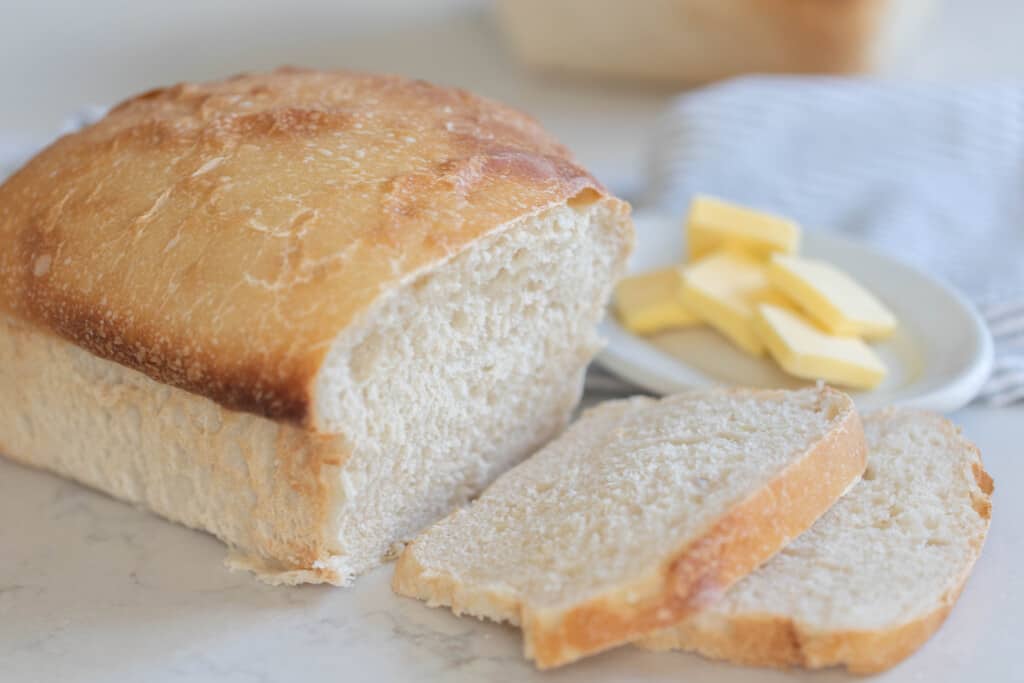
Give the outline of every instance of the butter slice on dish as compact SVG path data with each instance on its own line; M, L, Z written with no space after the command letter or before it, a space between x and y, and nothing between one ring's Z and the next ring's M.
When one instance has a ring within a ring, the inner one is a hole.
M650 334L669 329L683 327L695 324L699 321L683 304L681 298L682 283L680 274L676 268L667 268L635 276L624 278L615 288L615 306L618 319L631 332L638 334Z
M742 350L757 356L763 355L765 347L753 326L757 305L761 303L785 304L784 299L773 290L767 277L767 267L756 258L746 254L723 251L710 255L683 269L683 303L695 316L715 329L729 339Z
M723 249L764 258L775 252L793 253L798 249L800 230L797 224L783 217L750 209L707 196L696 196L691 203L686 226L686 237L689 261L695 261L715 250Z
M875 352L859 338L833 336L826 333L795 311L769 304L762 304L758 306L754 328L778 364L789 374L806 379L818 379L852 388L869 389L878 385L886 375L886 368Z
M826 262L801 258L789 255L776 254L772 257L768 271L771 282L824 329L832 334L877 339L884 338L893 332L897 323L895 317L877 298L844 272Z

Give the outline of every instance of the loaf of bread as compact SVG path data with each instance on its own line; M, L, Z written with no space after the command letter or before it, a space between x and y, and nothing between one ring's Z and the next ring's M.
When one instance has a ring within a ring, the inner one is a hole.
M856 673L874 673L892 666L913 653L941 625L956 600L982 548L990 520L993 482L983 468L978 451L947 421L937 416L908 410L891 410L868 416L863 422L869 450L867 468L862 480L809 530L758 570L735 585L724 598L694 616L641 642L648 649L687 649L716 658L754 665L822 667L842 664Z
M870 70L891 61L915 33L934 0L643 0L639 3L622 0L499 0L499 17L515 53L530 66L550 71L594 77L691 85L749 73L855 73Z
M182 523L211 532L231 546L236 561L276 581L342 583L379 563L394 545L468 499L563 428L580 394L583 370L598 346L595 328L633 242L627 206L607 192L528 116L469 93L397 77L288 69L203 84L183 84L146 93L118 105L100 123L53 143L0 188L0 453L59 473Z
M477 500L429 528L408 546L399 559L392 584L396 592L464 613L519 625L523 630L525 654L543 668L561 665L675 623L694 610L709 603L813 523L860 477L865 465L865 442L859 418L848 395L825 388L796 391L718 390L688 392L657 401L643 397L605 403L587 412L562 436L500 478Z

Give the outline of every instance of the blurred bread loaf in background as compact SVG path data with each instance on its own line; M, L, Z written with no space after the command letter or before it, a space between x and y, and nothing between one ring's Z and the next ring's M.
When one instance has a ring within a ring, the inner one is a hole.
M498 0L499 18L515 53L529 66L548 71L593 77L693 85L747 73L860 73L878 68L901 49L905 49L933 4L932 0L638 0Z

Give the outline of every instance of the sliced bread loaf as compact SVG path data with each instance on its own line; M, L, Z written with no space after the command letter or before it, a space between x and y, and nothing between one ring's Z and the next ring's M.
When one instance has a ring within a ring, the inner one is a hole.
M346 582L389 558L391 548L478 494L499 475L563 430L581 394L584 369L601 343L595 329L633 243L627 204L611 196L529 116L466 92L403 77L283 68L209 83L185 83L148 92L120 104L95 125L60 139L0 185L0 454L63 475L189 526L207 530L231 546L232 566L252 569L271 582Z
M864 472L865 444L859 418L849 397L829 388L794 391L716 390L685 393L660 400L637 398L606 403L587 412L565 434L500 478L478 500L431 527L406 548L396 567L394 591L463 613L521 625L527 654L542 668L560 665L675 623L692 610L710 602L814 522Z
M859 674L884 670L910 655L940 626L954 603L982 547L989 524L993 483L983 468L978 452L949 422L937 416L909 411L891 410L867 417L864 426L869 448L868 466L862 481L813 526L760 569L736 584L722 600L679 624L641 642L650 649L681 648L713 657L754 665L823 667L840 664Z

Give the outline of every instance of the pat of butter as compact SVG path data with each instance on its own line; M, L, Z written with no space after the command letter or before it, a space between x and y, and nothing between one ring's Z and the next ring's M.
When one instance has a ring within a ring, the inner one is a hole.
M696 196L691 203L686 228L686 237L689 261L694 261L715 250L722 249L747 253L763 258L775 252L796 252L799 243L800 229L794 222L778 216L753 210L706 196Z
M683 303L699 319L705 322L725 336L741 349L753 355L763 355L765 346L753 328L757 305L762 302L783 303L783 299L772 288L767 277L765 265L755 258L744 253L716 252L683 269Z
M615 290L616 314L623 326L632 332L638 334L650 334L668 329L688 326L698 323L697 319L686 309L681 300L681 278L676 268L668 268L636 276L626 278L620 281Z
M828 332L838 335L863 337L869 339L878 339L890 335L897 325L894 315L873 295L844 272L825 262L778 254L772 257L769 267L769 277L774 285Z
M758 305L755 328L777 363L789 374L806 379L817 379L854 388L868 389L877 386L885 376L887 370L880 358L860 339L853 337L839 337L826 334L804 317L794 311L768 304Z

